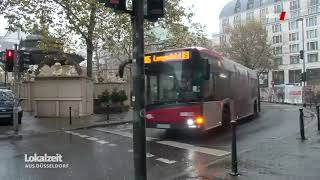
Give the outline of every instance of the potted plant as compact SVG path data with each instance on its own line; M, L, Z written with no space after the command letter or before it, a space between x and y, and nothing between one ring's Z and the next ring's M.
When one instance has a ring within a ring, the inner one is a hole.
M105 90L98 98L99 99L99 103L100 103L102 107L107 107L108 103L109 104L111 97L109 92L107 91L109 90Z
M114 105L118 105L119 101L120 103L119 92L115 89L113 89L113 90L110 97L112 102Z
M119 93L119 100L121 105L123 105L123 102L127 100L128 98L125 91L124 90L120 90Z

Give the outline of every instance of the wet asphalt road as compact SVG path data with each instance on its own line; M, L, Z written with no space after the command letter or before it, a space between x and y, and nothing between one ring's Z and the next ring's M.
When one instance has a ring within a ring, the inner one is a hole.
M48 134L25 137L21 140L4 140L0 141L0 179L27 180L75 179L79 180L86 179L98 180L102 179L113 180L133 180L133 161L131 124L111 127L82 130L68 132L48 133ZM191 171L196 173L189 176L196 176L204 171L208 165L214 163L215 161L229 156L231 139L229 131L218 129L204 136L191 137L187 135L168 134L161 130L147 130L148 141L147 150L148 179L154 180L163 179L172 179L178 174ZM240 152L246 151L255 148L258 144L283 138L298 133L298 106L293 106L273 104L264 104L262 112L258 118L242 123L238 128L238 148ZM62 154L63 164L67 164L69 168L59 168L55 169L43 168L26 168L27 163L24 162L24 154L31 155L35 153L42 156L45 152L49 155ZM310 118L305 120L307 125L311 122Z

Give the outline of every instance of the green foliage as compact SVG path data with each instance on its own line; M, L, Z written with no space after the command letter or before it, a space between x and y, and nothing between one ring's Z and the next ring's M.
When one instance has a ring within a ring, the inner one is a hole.
M120 90L119 93L119 101L123 103L123 102L127 100L128 98L125 91L124 90Z
M245 24L238 25L232 28L230 27L226 29L227 38L227 42L222 43L220 49L223 52L228 56L235 60L239 63L251 69L255 69L261 72L267 71L267 70L275 68L276 64L274 63L274 59L272 50L271 45L268 41L268 36L266 30L260 22L252 21Z
M120 99L119 92L115 89L114 88L111 94L111 101L114 103L120 102Z
M100 103L109 103L111 98L110 94L108 90L105 90L101 95L100 94L98 98Z

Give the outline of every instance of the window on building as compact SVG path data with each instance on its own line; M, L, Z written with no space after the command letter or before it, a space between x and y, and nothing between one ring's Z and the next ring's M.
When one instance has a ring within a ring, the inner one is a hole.
M263 8L261 9L260 10L260 19L262 23L267 23L268 21L267 15L268 13L268 8Z
M226 36L224 35L222 35L218 38L220 38L220 44L226 43Z
M222 25L229 25L229 18L226 18L222 20Z
M309 62L318 62L318 53L311 53L307 55L308 61Z
M307 50L318 50L318 41L313 41L315 42L308 42L307 45Z
M308 6L312 6L317 5L319 4L319 0L308 0Z
M241 16L239 15L235 16L234 17L234 25L240 25L241 23Z
M234 10L234 13L237 13L241 11L241 4L239 0L237 0Z
M291 0L290 3L290 10L295 10L300 8L299 1L300 0Z
M300 62L300 56L298 55L293 55L291 56L290 57L290 64L299 64Z
M298 25L299 25L297 21L290 21L289 23L288 21L289 29L290 30L294 30L298 29Z
M308 9L308 14L310 15L311 14L315 14L319 12L319 6L315 5L317 6L310 6Z
M267 88L268 86L268 72L262 72L261 74L260 72L259 79L260 88Z
M290 33L289 36L289 41L294 41L299 40L299 33L297 32L293 33Z
M283 61L282 57L275 57L274 59L274 63L277 65L283 65Z
M307 33L307 39L316 38L317 38L317 29L312 29L314 30L308 30Z
M289 49L290 53L294 53L299 52L299 44L291 44L293 45L289 45Z
M289 83L292 84L296 83L300 83L300 75L302 71L301 70L301 69L297 70L289 70Z
M278 4L274 5L274 13L277 14L281 13L283 10L283 8L282 4Z
M293 10L295 11L290 11L290 14L291 18L295 18L300 17L300 10Z
M273 36L273 44L280 43L282 42L282 36L280 35L276 36Z
M320 68L316 68L312 69L308 69L306 70L307 74L307 81L308 85L320 85Z
M246 15L246 21L253 21L254 20L254 16L253 12L248 12Z
M308 27L312 26L316 26L317 24L317 17L315 16L311 17L306 19L306 26Z
M282 54L282 46L276 46L278 47L274 47L273 50L274 55Z
M273 26L272 24L272 29L274 33L279 32L281 32L281 24L274 24Z
M250 9L253 9L254 5L254 0L248 0L247 7L248 11Z
M273 71L272 74L272 80L274 81L275 85L285 84L284 83L284 71Z

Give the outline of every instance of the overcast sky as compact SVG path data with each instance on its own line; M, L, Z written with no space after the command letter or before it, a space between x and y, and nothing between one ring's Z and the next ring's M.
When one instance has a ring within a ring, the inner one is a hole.
M224 6L224 5L230 1L231 0L183 0L182 2L186 3L185 4L184 6L189 6L194 5L194 9L193 9L195 13L194 21L206 25L206 32L209 36L210 38L213 33L218 33L219 31L219 15L221 10ZM8 25L2 16L0 16L0 36L5 34L5 27Z

